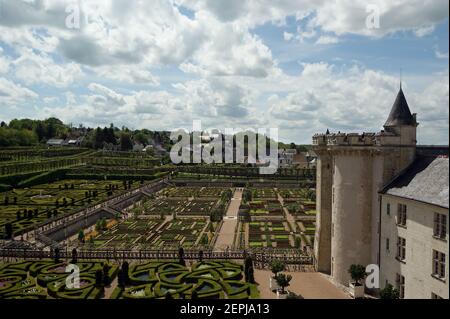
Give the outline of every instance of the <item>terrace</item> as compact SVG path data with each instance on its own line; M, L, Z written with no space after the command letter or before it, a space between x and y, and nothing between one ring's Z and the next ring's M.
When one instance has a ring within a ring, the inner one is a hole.
M91 206L106 200L111 196L125 191L125 187L121 181L74 180L62 180L45 184L41 184L27 188L16 189L3 193L3 200L0 206L0 237L4 236L5 224L10 223L12 224L14 235L19 235L31 229L36 225L56 216L68 215L82 208Z

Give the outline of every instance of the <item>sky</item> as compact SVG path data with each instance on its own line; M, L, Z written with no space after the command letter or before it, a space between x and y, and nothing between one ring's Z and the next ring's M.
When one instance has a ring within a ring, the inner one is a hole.
M7 121L16 118L44 119L53 116L73 125L104 126L112 123L132 129L168 130L192 127L194 120L200 120L204 129L241 129L278 128L280 141L310 144L314 133L335 132L377 132L383 127L401 83L412 113L418 113L418 143L423 144L449 144L449 0L372 0L369 6L366 0L150 0L0 0L0 120Z

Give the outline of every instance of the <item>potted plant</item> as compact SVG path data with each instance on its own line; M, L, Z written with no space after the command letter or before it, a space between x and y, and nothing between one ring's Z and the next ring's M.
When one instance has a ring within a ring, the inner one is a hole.
M270 265L270 268L274 276L270 277L270 287L271 291L274 291L280 288L278 284L277 283L276 278L279 272L281 272L285 270L285 265L282 261L278 260L273 260Z
M361 265L357 265L353 264L354 265L351 265L348 271L351 276L352 280L349 284L351 294L355 299L364 297L364 286L365 285L360 282L366 277L366 272L365 267Z
M399 299L400 294L399 293L398 289L396 289L390 284L388 284L385 288L380 291L380 299Z
M275 279L277 283L280 288L277 291L277 295L278 299L286 299L288 295L286 292L285 288L289 286L293 276L280 273L280 274L277 275Z

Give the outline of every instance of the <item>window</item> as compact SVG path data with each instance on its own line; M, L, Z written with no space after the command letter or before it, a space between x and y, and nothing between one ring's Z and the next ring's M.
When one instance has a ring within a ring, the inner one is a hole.
M406 227L407 211L407 206L403 204L398 204L397 217L397 225Z
M386 212L389 217L390 215L390 207L391 209L390 203L387 203Z
M397 244L397 259L401 261L404 261L406 256L406 241L404 238L400 237L398 237Z
M433 250L433 276L437 277L442 279L445 278L445 268L446 256L445 254L435 250Z
M441 239L445 239L447 234L447 216L443 214L435 213L434 216L434 237Z
M404 299L405 293L405 277L399 274L397 274L396 277L396 287L399 291L399 297L400 299Z
M388 251L389 253L390 249L390 242L389 238L386 238L386 251Z

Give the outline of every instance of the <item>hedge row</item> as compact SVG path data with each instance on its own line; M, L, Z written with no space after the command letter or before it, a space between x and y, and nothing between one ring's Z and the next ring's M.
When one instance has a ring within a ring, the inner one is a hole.
M68 169L57 169L59 170L49 171L32 177L21 182L17 185L20 188L30 187L41 184L45 184L53 182L56 180L60 180L65 178L67 173Z
M10 187L17 187L17 186L20 182L33 177L40 174L39 172L34 172L30 173L22 173L10 175L0 176L0 184L12 186Z
M153 175L130 175L108 174L107 175L101 174L78 174L68 173L66 176L67 179L74 179L97 180L105 180L105 176L107 181L108 180L146 180L148 181L160 178L169 174L170 173L157 173Z

